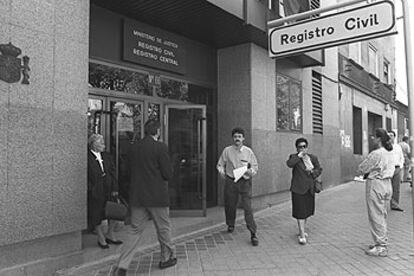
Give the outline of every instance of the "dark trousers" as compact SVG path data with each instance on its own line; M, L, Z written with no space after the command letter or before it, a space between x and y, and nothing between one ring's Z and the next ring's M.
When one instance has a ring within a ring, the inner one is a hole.
M247 227L252 234L255 234L257 230L256 224L254 220L253 213L251 205L252 189L251 180L247 180L242 178L235 184L233 179L227 176L225 181L224 198L225 208L226 224L229 226L234 226L235 224L236 213L239 196L240 194L241 198L242 207L244 210L244 214Z

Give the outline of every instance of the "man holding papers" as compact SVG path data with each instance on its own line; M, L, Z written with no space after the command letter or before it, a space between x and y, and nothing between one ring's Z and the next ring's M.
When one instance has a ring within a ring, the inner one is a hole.
M241 196L242 204L244 210L245 220L248 228L251 234L251 242L253 246L258 246L258 239L256 233L258 229L254 220L253 213L251 206L252 186L251 181L251 177L257 173L258 169L258 165L257 160L252 150L243 144L245 138L244 135L244 130L240 128L234 128L232 131L233 145L226 147L220 157L217 165L217 169L220 174L225 180L224 198L225 208L226 223L228 226L228 232L233 232L235 223L237 205L239 195Z

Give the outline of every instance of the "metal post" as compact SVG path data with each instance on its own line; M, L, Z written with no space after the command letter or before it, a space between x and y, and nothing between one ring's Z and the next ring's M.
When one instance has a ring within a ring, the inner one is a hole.
M279 26L286 22L297 20L298 20L309 17L313 15L318 14L325 12L334 10L340 8L345 7L363 2L367 2L367 0L354 0L352 1L351 1L340 3L330 6L308 11L301 13L292 15L268 22L267 25L269 29L275 27Z
M401 0L403 9L403 27L405 46L406 73L407 83L408 104L409 122L409 143L412 150L414 149L414 107L414 79L413 81L414 73L412 63L413 62L412 49L411 39L410 32L410 20L409 11L408 0ZM414 201L414 200L412 200L412 207L414 211ZM414 171L412 168L412 179L413 181ZM414 189L412 189L412 196L414 199ZM414 221L414 212L413 213L413 223ZM413 225L414 228L414 222Z

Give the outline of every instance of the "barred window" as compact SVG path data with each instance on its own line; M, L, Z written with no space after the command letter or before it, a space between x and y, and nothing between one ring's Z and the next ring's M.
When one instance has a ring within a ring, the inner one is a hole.
M300 81L290 77L277 73L276 78L276 111L277 115L276 122L276 126L277 130L284 131L289 131L302 132L302 86Z

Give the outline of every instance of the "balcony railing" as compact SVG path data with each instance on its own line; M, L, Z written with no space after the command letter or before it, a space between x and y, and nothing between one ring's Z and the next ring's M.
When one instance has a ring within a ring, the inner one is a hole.
M364 92L369 95L373 96L389 103L394 103L395 99L395 91L392 85L383 83L379 78L369 72L365 71L363 67L353 60L340 54L339 55L339 74L342 79L360 88Z

